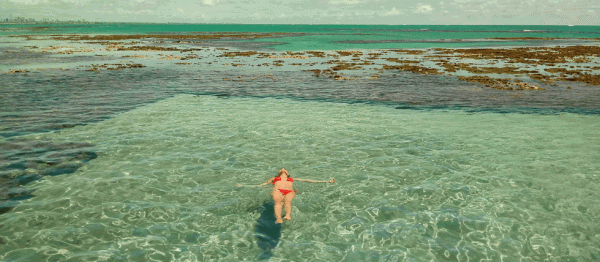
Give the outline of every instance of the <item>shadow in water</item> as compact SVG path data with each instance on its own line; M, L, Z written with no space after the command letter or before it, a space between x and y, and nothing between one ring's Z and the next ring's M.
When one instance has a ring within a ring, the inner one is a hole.
M278 244L280 240L281 236L281 232L282 224L276 224L275 222L276 220L274 212L274 203L271 201L265 203L261 206L256 208L251 211L256 211L261 213L260 217L258 218L255 232L256 232L257 239L258 245L263 251L259 258L261 260L269 260L272 256L272 251Z

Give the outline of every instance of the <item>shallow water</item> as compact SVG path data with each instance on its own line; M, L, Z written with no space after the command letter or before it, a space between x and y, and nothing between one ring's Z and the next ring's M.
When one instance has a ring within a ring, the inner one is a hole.
M518 92L509 92L493 89L482 89L479 85L461 81L449 76L425 76L408 72L386 72L378 80L337 81L322 77L317 79L309 72L303 72L294 68L275 69L265 68L247 68L233 71L225 66L197 66L183 67L169 63L163 64L144 61L149 67L130 71L114 71L90 72L78 70L64 71L53 69L32 73L28 76L16 74L3 74L3 88L0 93L5 99L0 101L1 113L3 124L0 128L0 137L13 137L38 132L47 132L108 119L113 115L178 94L208 94L225 96L286 97L305 100L328 101L355 103L386 103L400 108L420 110L439 109L452 109L471 112L485 111L511 113L555 114L565 112L600 115L598 86L590 86L574 83L544 86L547 90L543 92L528 91ZM219 81L224 78L239 79L247 80L243 82ZM565 85L574 87L567 91Z
M268 188L235 188L235 183L258 184L281 167L289 168L292 177L325 180L336 177L336 184L311 184L295 183L300 193L294 201L293 220L283 224L281 242L273 251L273 260L419 260L557 260L598 258L599 228L597 224L599 200L600 142L596 131L600 125L597 117L566 113L555 115L478 113L439 110L431 111L400 110L390 106L309 101L271 98L251 98L180 95L126 112L105 121L51 133L28 135L26 139L92 144L98 157L71 174L50 177L28 184L37 196L24 201L7 216L2 216L3 260L81 259L178 260L253 260L261 254L254 229L259 214L247 211L261 205L270 198Z
M311 32L307 36L264 40L189 44L263 49L281 40L287 44L271 46L272 50L424 47L490 45L486 43L445 43L444 38L481 39L490 36L570 37L570 44L586 44L574 38L597 36L599 27L529 27L521 26L469 27L308 26L154 25L60 25L37 29L1 25L0 56L6 62L0 70L19 68L33 71L26 74L2 74L0 109L0 261L108 260L161 261L247 260L296 261L458 261L569 261L592 261L600 259L599 203L598 184L600 178L598 120L600 114L598 86L570 83L543 86L547 91L508 91L485 88L450 76L413 74L408 72L378 72L379 78L345 82L311 75L307 67L235 67L219 59L216 48L204 48L192 65L182 66L166 60L122 57L136 52L113 53L104 51L66 55L39 53L25 45L63 45L54 41L10 38L5 35L66 33L187 33L196 30L274 32L283 28L288 32ZM293 177L326 180L336 177L336 184L294 183L299 192L294 202L293 219L271 233L261 227L269 218L269 188L236 188L235 184L259 184L283 167L289 169ZM115 71L85 72L90 63L116 63L125 59L142 63L148 67ZM260 59L235 57L238 63L262 63ZM371 75L375 68L353 73Z

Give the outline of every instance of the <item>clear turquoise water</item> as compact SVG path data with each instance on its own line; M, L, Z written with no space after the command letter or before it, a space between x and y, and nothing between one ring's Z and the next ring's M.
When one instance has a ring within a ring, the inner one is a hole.
M8 214L2 216L3 260L13 261L68 260L255 260L261 252L257 245L254 228L258 214L247 211L270 199L269 188L235 188L235 183L258 184L282 167L288 168L293 177L323 180L336 177L336 184L295 184L300 193L294 201L293 220L284 224L280 243L273 251L272 260L298 261L385 260L449 260L538 261L593 260L599 256L600 228L596 222L599 213L600 149L598 117L564 113L550 116L531 114L464 113L456 111L431 111L399 110L389 106L324 102L269 98L220 98L212 96L180 95L126 112L105 121L51 133L29 135L26 139L93 144L98 157L71 174L44 178L27 186L35 190L35 197L25 201Z
M446 76L424 76L405 72L385 73L377 80L346 82L323 78L287 66L277 69L243 67L238 70L215 66L183 66L143 60L147 68L117 71L51 70L19 74L2 74L0 109L0 261L257 261L263 252L256 226L262 216L259 207L270 200L269 188L236 188L234 184L259 184L285 166L294 177L320 180L337 179L335 184L295 183L299 193L294 201L293 220L285 222L270 261L483 261L594 261L600 259L600 193L600 155L598 87L572 84L569 93L562 82L544 91L513 93L487 89ZM425 32L421 26L147 25L118 24L114 25L56 25L33 32L29 26L2 25L0 50L10 55L11 67L63 67L62 62L52 62L55 57L29 53L18 48L29 44L6 36L13 34L194 32L198 31L309 32L308 36L272 39L286 42L271 49L351 49L436 47L456 44L432 41L442 39L523 36L595 37L599 27L479 26L428 26ZM76 63L97 63L92 58L75 56ZM248 82L214 81L240 76ZM493 44L471 42L458 47ZM351 35L356 32L376 35Z

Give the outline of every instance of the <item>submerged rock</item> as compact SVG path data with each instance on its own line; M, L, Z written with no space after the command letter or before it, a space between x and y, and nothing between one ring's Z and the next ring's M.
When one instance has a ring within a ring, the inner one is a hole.
M22 187L30 182L42 179L46 176L53 176L73 173L79 168L91 160L97 158L97 154L90 150L93 145L85 143L53 143L49 141L45 141L21 139L17 139L0 142L0 176L0 214L8 212L17 205L20 200L28 199L34 196L32 190Z

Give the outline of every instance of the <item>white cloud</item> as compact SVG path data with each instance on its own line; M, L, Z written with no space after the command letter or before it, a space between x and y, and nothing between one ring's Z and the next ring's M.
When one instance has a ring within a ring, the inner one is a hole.
M400 15L401 14L400 10L398 10L394 7L393 6L392 10L389 11L384 14L384 16Z
M357 0L333 0L329 2L334 5L340 4L343 4L354 5L359 3L359 1Z
M415 11L415 13L428 13L432 11L434 9L430 6L432 5L419 5Z
M48 1L46 0L9 0L12 2L18 4L34 5L42 3L48 3Z
M206 5L213 6L221 0L203 0L202 3Z

